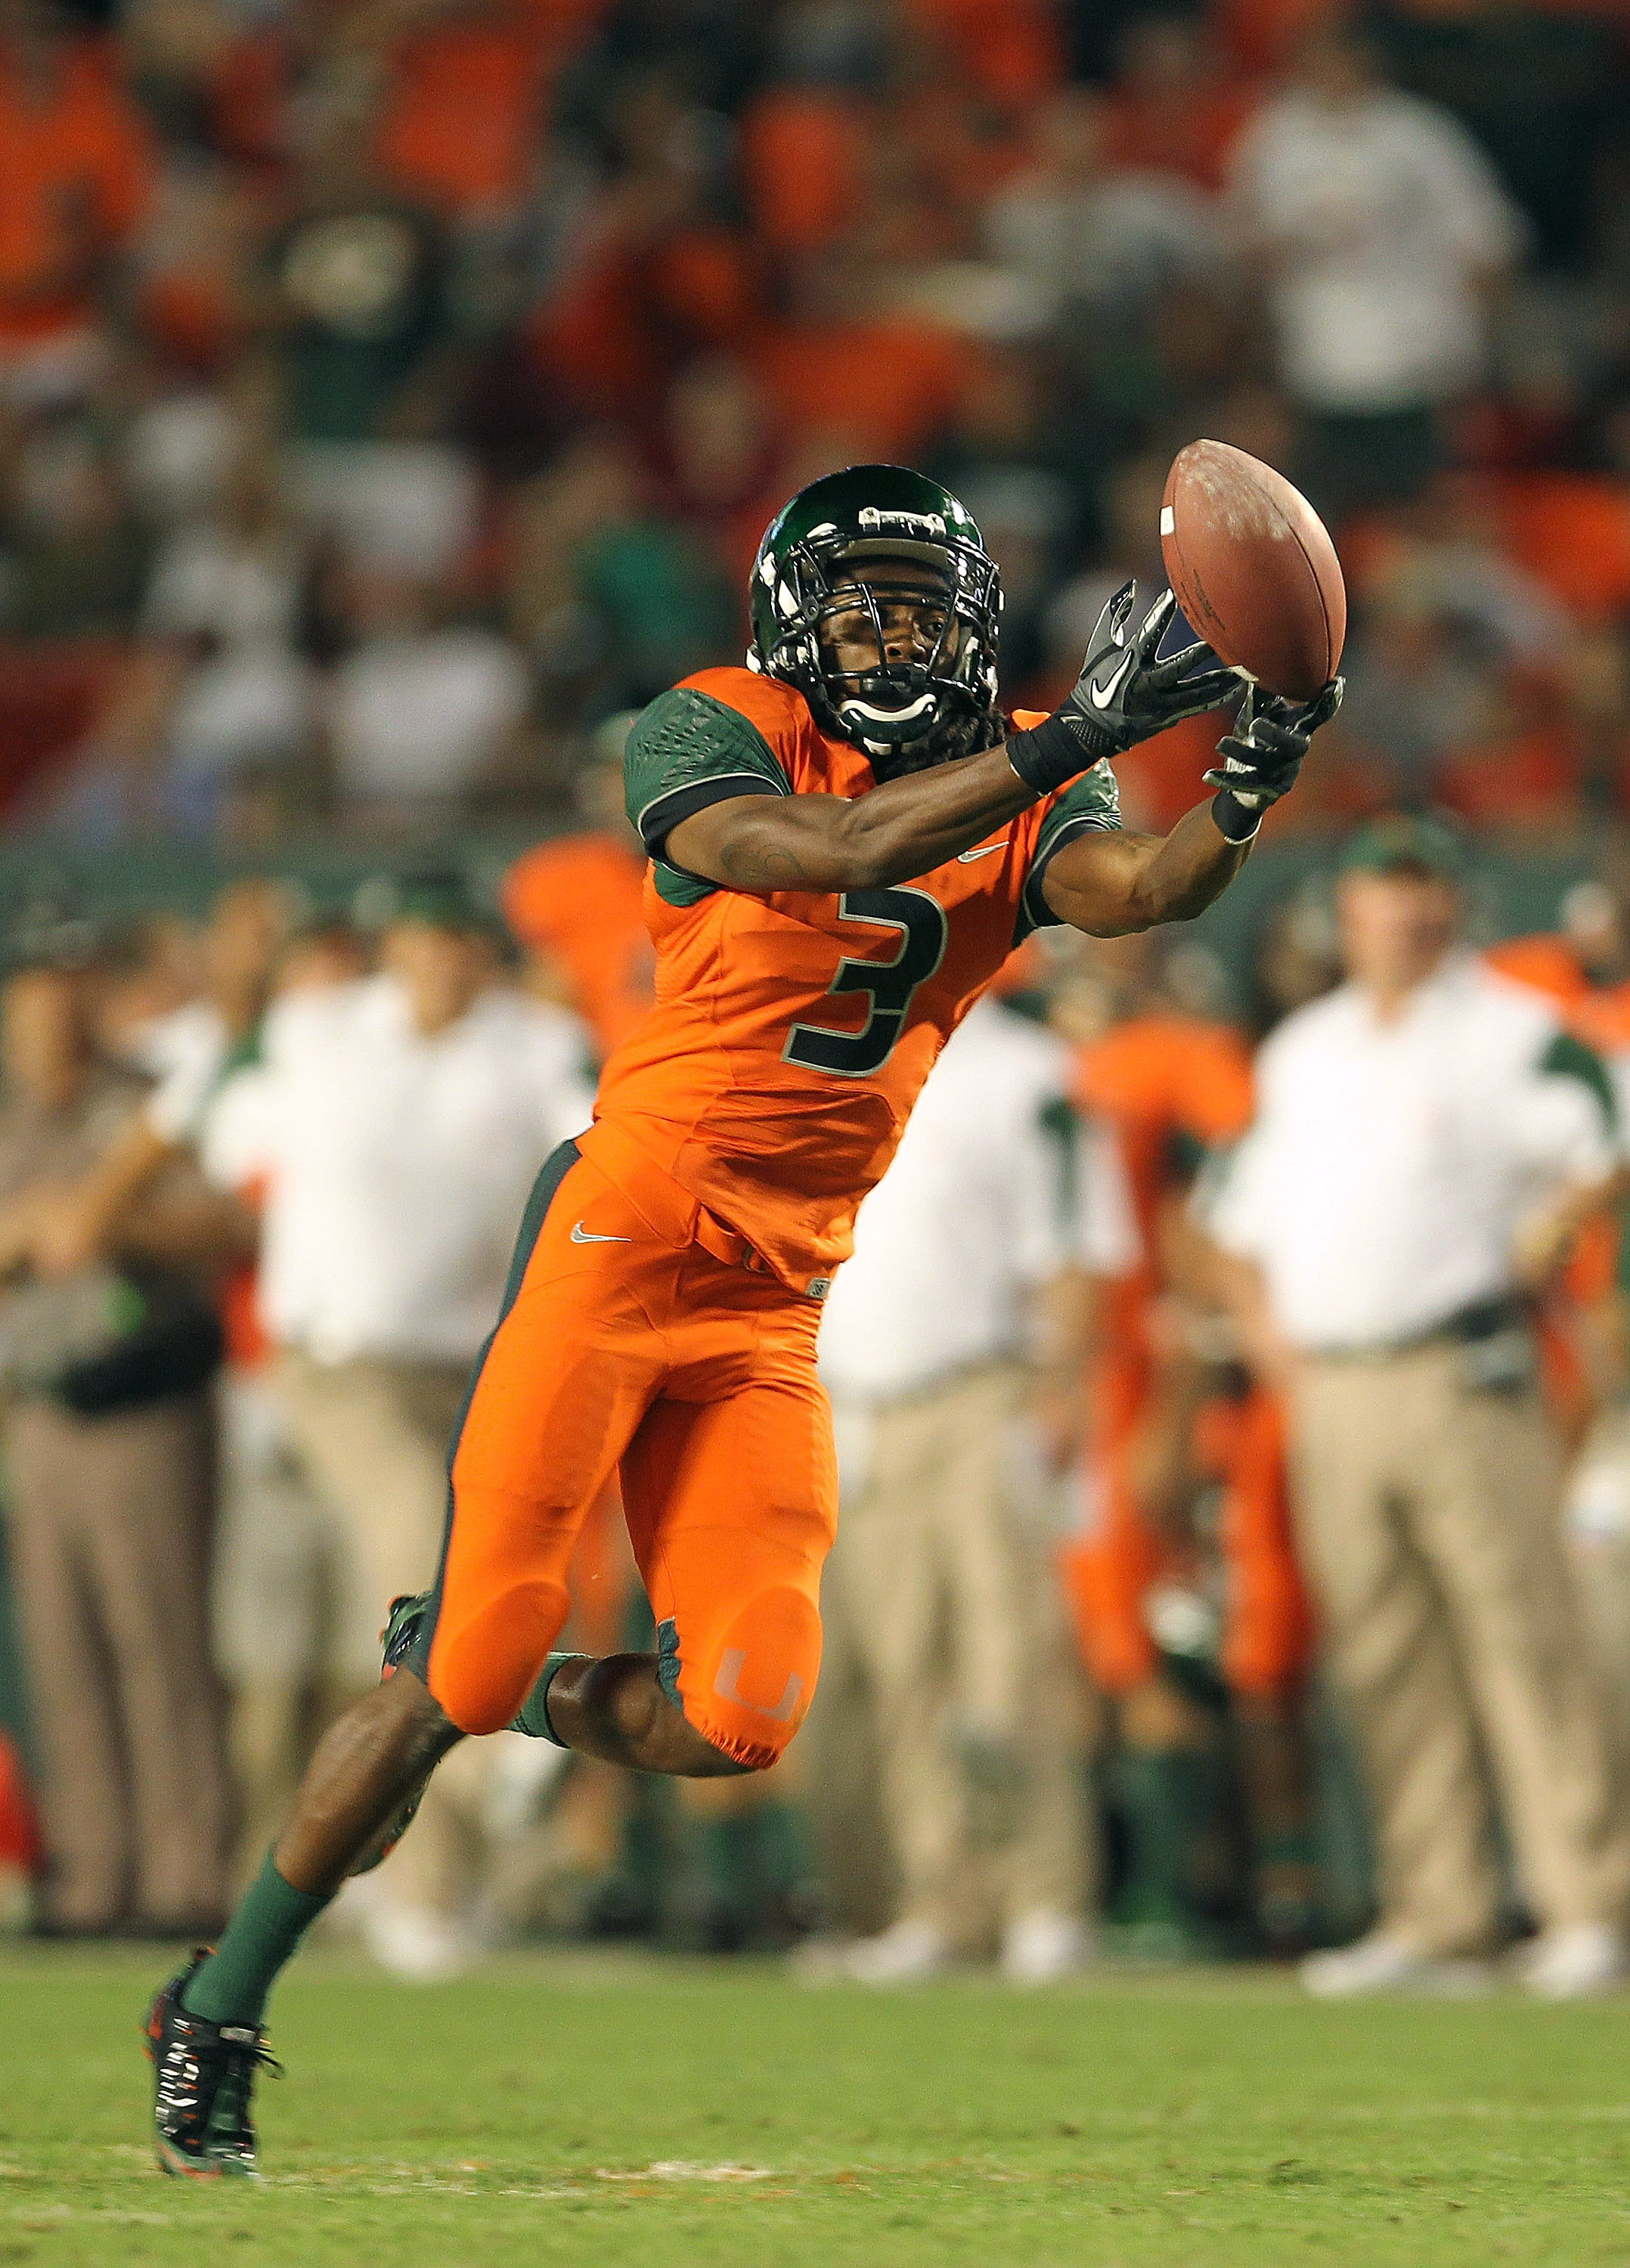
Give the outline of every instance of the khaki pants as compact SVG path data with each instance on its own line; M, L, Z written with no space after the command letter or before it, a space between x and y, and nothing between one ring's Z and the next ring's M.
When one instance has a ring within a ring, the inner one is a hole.
M378 1680L379 1636L393 1596L429 1588L435 1577L446 1511L446 1451L468 1384L468 1366L364 1359L325 1366L295 1351L283 1352L270 1382L306 1476L332 1512L338 1528L331 1652L335 1679L364 1689Z
M1491 1774L1525 1897L1542 1925L1620 1920L1630 1884L1630 1845L1612 1780L1603 1708L1560 1534L1560 1447L1536 1394L1479 1391L1463 1385L1459 1351L1436 1345L1371 1361L1309 1359L1302 1365L1294 1402L1299 1528L1312 1584L1323 1611L1333 1673L1350 1705L1379 1836L1383 1925L1422 1950L1448 1953L1485 1948L1495 1927L1498 1885L1491 1840Z
M210 1658L207 1608L213 1473L211 1407L198 1394L84 1420L46 1401L22 1402L8 1413L5 1430L13 1569L29 1675L29 1696L43 1765L42 1803L51 1873L48 1917L62 1926L98 1928L127 1918L185 1931L204 1925L224 1907L229 1802L219 1694Z
M324 1366L295 1351L283 1351L271 1382L308 1480L328 1504L338 1527L333 1583L332 1666L336 1682L365 1690L378 1682L380 1631L393 1597L429 1588L435 1578L446 1511L448 1446L468 1389L468 1366L372 1358ZM438 1771L410 1833L374 1878L374 1895L448 1916L468 1904L468 1829L462 1814L478 1796L491 1763L482 1744L468 1743Z
M827 1570L825 1601L844 1621L872 1692L885 1821L902 1877L904 1911L963 1941L984 1925L1037 1910L1079 1912L1085 1895L1086 1830L1080 1772L1080 1705L1047 1539L1013 1502L1007 1473L1022 1393L1022 1373L1007 1364L965 1373L942 1388L864 1411L837 1404L842 1509L838 1540Z

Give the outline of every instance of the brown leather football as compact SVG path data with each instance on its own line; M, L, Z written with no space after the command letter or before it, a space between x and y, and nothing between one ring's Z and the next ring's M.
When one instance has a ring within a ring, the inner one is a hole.
M1309 699L1337 673L1347 621L1345 585L1333 545L1323 522L1297 489L1273 468L1235 447L1203 438L1184 448L1174 460L1166 483L1161 520L1162 556L1176 600L1189 622L1223 662L1243 670L1271 691L1299 700Z

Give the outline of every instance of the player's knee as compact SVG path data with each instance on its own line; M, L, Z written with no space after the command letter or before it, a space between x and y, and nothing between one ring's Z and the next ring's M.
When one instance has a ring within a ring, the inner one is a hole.
M694 1661L682 1660L678 1676L679 1697L688 1719L723 1756L749 1771L767 1769L785 1752L805 1718L815 1691L821 1660L822 1633L818 1610L808 1594L789 1586L776 1586L757 1594L716 1631L709 1632ZM679 1633L682 1653L686 1650L683 1631Z
M445 1603L430 1651L428 1685L449 1719L464 1734L484 1734L505 1728L520 1711L565 1620L571 1604L565 1589L557 1583L534 1580L510 1586L451 1621Z

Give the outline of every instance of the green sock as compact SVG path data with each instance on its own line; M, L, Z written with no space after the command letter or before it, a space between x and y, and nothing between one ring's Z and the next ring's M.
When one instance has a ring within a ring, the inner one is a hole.
M521 1708L511 1723L509 1729L549 1741L558 1747L569 1745L560 1741L550 1721L547 1705L548 1690L554 1675L568 1662L594 1658L579 1653L551 1652Z
M307 1894L294 1888L278 1873L269 1852L262 1869L224 1933L220 1944L188 1984L181 2001L185 2011L212 2022L259 2025L272 1984L313 1922L330 1902L331 1894Z

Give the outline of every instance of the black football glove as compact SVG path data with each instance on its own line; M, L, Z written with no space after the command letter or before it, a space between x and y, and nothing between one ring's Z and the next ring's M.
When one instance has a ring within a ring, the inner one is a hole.
M1114 757L1171 725L1219 706L1234 696L1239 681L1233 671L1220 667L1196 670L1197 663L1215 660L1206 644L1194 644L1164 659L1157 659L1160 644L1176 607L1172 592L1162 593L1135 632L1126 634L1136 602L1136 583L1128 583L1110 600L1098 621L1078 683L1058 711L1032 731L1014 733L1007 745L1014 772L1039 793L1050 792L1104 757Z
M1227 839L1238 844L1255 836L1265 811L1293 787L1315 732L1334 716L1341 704L1345 681L1337 676L1310 703L1298 703L1254 685L1249 688L1232 730L1217 746L1223 762L1205 773L1204 782L1219 791L1212 805L1213 821Z

